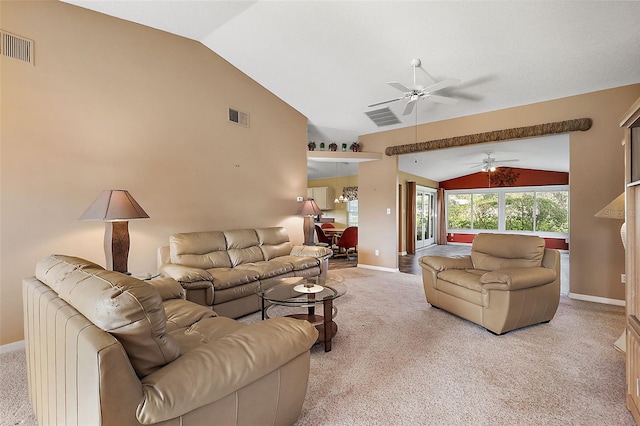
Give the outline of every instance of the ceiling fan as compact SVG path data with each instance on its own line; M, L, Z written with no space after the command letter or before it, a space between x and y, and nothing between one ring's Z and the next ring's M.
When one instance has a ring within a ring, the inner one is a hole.
M486 156L488 157L477 163L465 163L467 164L471 164L471 168L481 167L481 171L485 172L490 171L492 172L496 170L496 168L502 166L502 163L511 162L516 162L520 160L516 159L510 159L498 160L492 157L492 151L485 151Z
M393 99L368 105L368 107L373 107L388 103L394 102L400 100L406 99L407 103L402 115L407 115L411 113L416 103L420 99L425 99L434 102L444 104L455 104L458 100L453 98L434 94L436 92L457 84L461 81L455 78L451 78L441 81L429 86L425 87L416 83L416 68L420 67L421 63L421 59L415 58L409 62L413 67L413 87L409 88L398 82L394 81L388 82L389 85L403 92L403 96Z

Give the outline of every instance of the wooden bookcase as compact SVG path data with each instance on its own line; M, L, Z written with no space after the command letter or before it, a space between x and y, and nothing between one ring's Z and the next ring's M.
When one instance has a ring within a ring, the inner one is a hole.
M627 406L633 416L636 423L640 425L640 99L638 99L624 117L621 123L621 127L625 128L625 179L626 187L625 191L626 253L625 271L627 280L626 287L626 360Z

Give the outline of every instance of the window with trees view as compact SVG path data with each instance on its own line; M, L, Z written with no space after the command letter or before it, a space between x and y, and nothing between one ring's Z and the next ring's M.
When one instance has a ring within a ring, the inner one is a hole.
M496 188L472 190L457 190L447 191L447 230L483 230L514 231L544 233L568 233L569 229L568 216L568 186L560 187L511 188Z

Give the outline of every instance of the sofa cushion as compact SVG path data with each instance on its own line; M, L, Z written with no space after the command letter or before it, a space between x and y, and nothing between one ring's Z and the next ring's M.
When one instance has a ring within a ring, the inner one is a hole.
M177 342L166 333L166 317L160 293L151 285L132 277L117 272L107 271L92 262L70 256L52 255L38 262L36 268L36 277L57 292L60 297L75 308L98 327L112 334L123 346L137 375L144 377L180 356L180 348Z
M464 270L452 269L439 272L438 275L438 281L436 284L436 288L440 289L439 286L440 281L446 281L468 289L480 292L482 290L481 277L487 271L469 270Z
M170 255L172 263L196 268L205 269L220 267L231 267L231 261L226 250L227 249L225 235L222 231L212 231L208 232L201 232L183 233L175 234L170 237Z
M253 271L258 273L259 279L264 279L273 277L288 273L293 270L293 265L289 263L285 263L273 260L269 261L265 261L246 263L238 266L234 269L241 270L246 270Z
M216 268L208 271L211 275L214 289L219 290L244 284L258 280L259 274L257 271L249 269L229 268Z
M188 327L205 318L215 317L216 313L207 307L184 300L180 299L172 299L164 302L164 307L166 315L166 328L168 333L176 329Z
M496 234L482 233L475 236L472 246L471 257L474 268L489 271L508 268L534 267L541 266L544 255L545 243L544 239L536 236L529 235L507 234Z
M269 260L273 258L288 255L290 254L293 246L290 242L288 234L283 227L273 227L269 228L260 228L256 229L256 232L263 255L265 260Z
M312 268L320 265L320 260L314 257L310 257L292 256L289 255L285 256L281 256L276 258L275 260L282 263L290 264L295 271L303 270Z
M192 325L171 331L170 334L180 345L183 354L187 353L196 348L204 344L212 342L247 326L247 325L226 317L211 316L203 318Z
M259 246L259 241L255 229L244 229L240 230L223 231L227 242L227 250L231 263L232 268L244 263L256 262L265 260L263 253Z

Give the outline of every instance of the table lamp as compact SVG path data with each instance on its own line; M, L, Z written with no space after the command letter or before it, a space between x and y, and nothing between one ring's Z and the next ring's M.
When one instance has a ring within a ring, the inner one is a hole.
M149 216L126 190L104 190L80 218L80 220L105 220L105 230L104 245L107 269L128 274L128 256L130 244L128 228L128 220L135 219L149 218Z
M315 245L314 236L314 222L313 217L323 213L317 204L313 199L308 199L303 201L298 210L297 215L304 215L304 245Z

